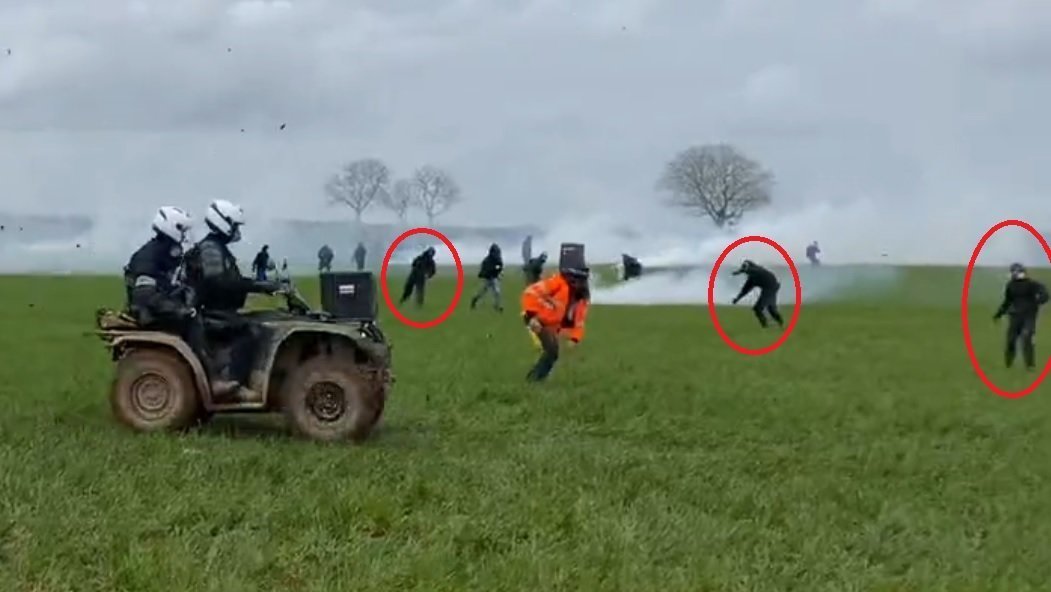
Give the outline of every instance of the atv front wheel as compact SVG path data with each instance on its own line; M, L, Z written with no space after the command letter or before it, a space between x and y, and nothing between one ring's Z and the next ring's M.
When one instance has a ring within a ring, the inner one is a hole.
M381 403L354 366L354 362L335 357L321 356L308 361L293 371L287 379L281 403L283 412L293 430L299 435L318 441L339 441L349 439L358 442L364 441L370 434L377 418L377 408Z
M118 361L110 396L111 408L114 415L121 423L139 432L176 431L190 427L197 417L199 405L197 390L190 370L180 356L174 352L152 349L131 350Z

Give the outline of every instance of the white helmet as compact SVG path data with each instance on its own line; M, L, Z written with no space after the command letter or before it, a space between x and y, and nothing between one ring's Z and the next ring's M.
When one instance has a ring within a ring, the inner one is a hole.
M238 205L226 200L216 200L211 203L205 216L205 220L210 230L225 237L231 242L236 242L241 239L240 228L245 222L243 209Z
M183 243L187 237L187 234L192 226L192 219L190 215L183 210L179 208L171 206L165 206L160 208L154 218L152 226L153 230L158 233L166 236L178 243Z

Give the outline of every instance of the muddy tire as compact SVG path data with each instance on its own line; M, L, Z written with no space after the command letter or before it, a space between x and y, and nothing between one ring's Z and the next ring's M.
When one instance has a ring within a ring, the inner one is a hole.
M119 422L139 432L174 431L183 430L193 425L198 416L200 406L196 386L190 369L182 358L174 352L154 349L131 350L118 361L110 395L111 410Z
M369 435L378 417L377 409L382 403L368 383L358 372L352 363L338 357L322 357L309 360L294 370L287 378L281 400L282 411L292 429L297 435L318 441L331 442L349 440L362 443Z

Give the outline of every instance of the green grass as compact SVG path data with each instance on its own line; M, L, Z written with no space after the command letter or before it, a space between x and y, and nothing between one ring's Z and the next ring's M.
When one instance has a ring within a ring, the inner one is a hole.
M878 293L861 291L854 300L804 306L797 328L781 349L761 358L738 355L719 339L703 307L596 307L583 346L564 355L549 384L529 388L522 380L535 355L516 313L520 287L515 276L506 287L507 314L466 308L477 281L469 271L462 304L445 325L424 331L405 328L384 311L384 327L394 344L397 382L382 430L365 445L319 445L288 438L276 419L225 416L188 435L135 436L112 422L106 397L112 367L100 342L88 336L95 307L120 304L122 286L117 278L0 278L0 590L215 590L396 590L923 591L1047 590L1051 577L1051 435L1051 401L1046 384L1024 400L1003 400L985 389L972 370L963 346L959 307L962 269L910 269L901 284ZM1002 280L986 273L974 282L972 323L977 351L993 381L1015 390L1033 377L999 367L1002 327L990 323ZM743 306L721 309L722 326L742 345L757 347L773 341ZM452 283L440 280L420 318L433 318L450 300ZM317 281L302 282L312 298Z

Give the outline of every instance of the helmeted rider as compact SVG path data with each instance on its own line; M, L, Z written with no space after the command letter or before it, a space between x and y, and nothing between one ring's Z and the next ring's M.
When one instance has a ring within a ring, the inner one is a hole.
M163 206L156 212L152 225L154 236L137 250L124 268L128 312L141 327L174 333L181 336L202 362L209 374L213 374L207 353L203 326L189 295L183 287L174 285L174 277L183 260L184 250L183 246L193 225L192 217L182 209L171 206Z
M240 240L245 219L242 207L227 200L216 200L209 205L204 218L209 232L186 256L187 281L196 293L198 306L204 318L209 334L228 334L232 339L232 358L220 364L220 384L213 383L213 393L221 385L220 394L227 394L248 382L252 359L256 325L236 314L245 304L249 293L274 294L280 290L280 284L272 281L258 280L243 276L228 245ZM238 394L240 398L257 396L243 387Z

